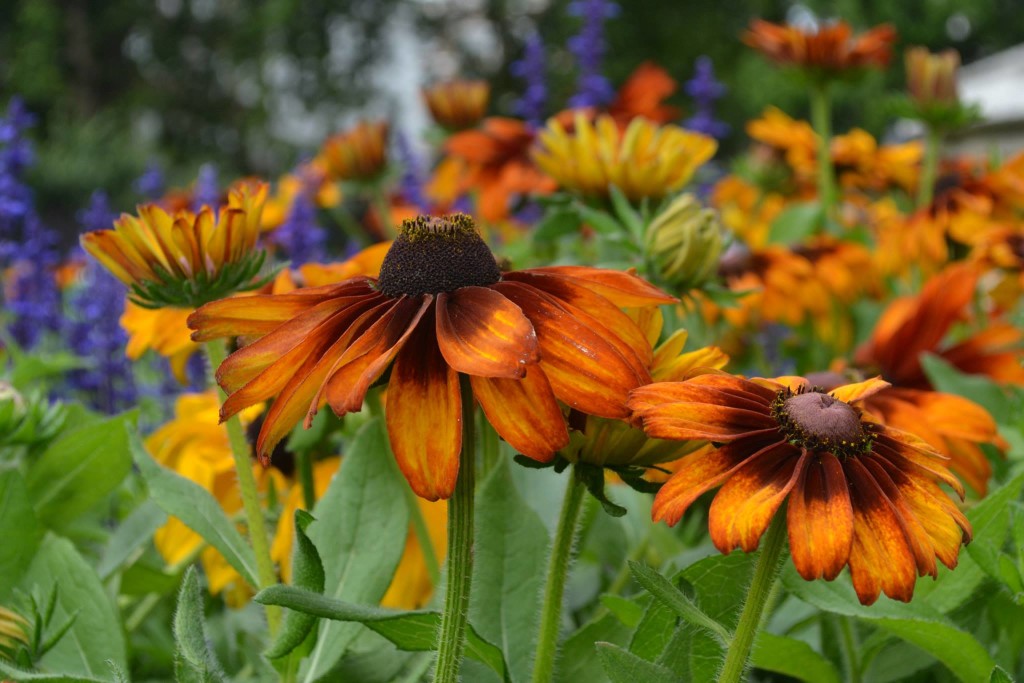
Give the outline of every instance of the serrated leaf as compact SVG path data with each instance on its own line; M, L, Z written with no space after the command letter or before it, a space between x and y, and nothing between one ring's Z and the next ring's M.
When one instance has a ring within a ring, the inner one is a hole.
M325 596L349 602L377 604L387 589L404 550L409 529L408 508L394 503L404 499L406 483L402 481L381 420L375 417L363 425L350 443L346 444L341 469L314 510L317 521L310 526L309 534L325 565ZM300 677L305 683L311 683L328 673L344 654L348 646L361 630L357 623L330 622L320 625L316 644Z
M360 623L380 634L401 649L409 651L432 651L436 648L437 630L440 626L441 614L435 611L397 611L345 602L291 586L277 585L261 591L254 599L262 604L277 605L323 618L349 623ZM481 662L504 678L507 674L501 650L484 639L469 625L466 634L466 656Z
M762 631L758 634L753 648L751 662L753 667L782 674L809 683L840 683L841 678L833 663L814 650L806 643L802 641Z
M671 671L654 663L644 660L633 654L613 644L605 642L599 642L595 644L598 657L611 683L635 683L640 680L649 683L674 683L678 680Z
M255 557L251 548L246 542L213 496L197 484L158 464L146 451L135 432L130 434L130 444L135 462L148 486L152 500L168 514L176 517L220 552L232 567L252 586L258 586Z
M502 645L511 681L527 681L530 676L537 635L536 626L543 576L538 567L545 567L549 540L546 527L520 496L512 478L507 458L502 460L483 483L477 494L476 517L477 534L474 549L474 571L470 604L470 621L483 638Z

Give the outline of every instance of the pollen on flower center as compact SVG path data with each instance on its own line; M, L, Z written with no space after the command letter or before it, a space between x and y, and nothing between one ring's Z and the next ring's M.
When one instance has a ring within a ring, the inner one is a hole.
M477 232L471 218L464 214L453 214L441 217L422 216L402 222L400 233L383 260L378 283L380 291L389 296L436 294L470 286L488 286L500 281L500 271L491 251Z
M866 451L870 443L870 439L863 426L858 411L846 403L828 394L818 391L810 391L793 395L788 392L781 392L773 405L772 412L789 441L808 450L831 452L838 455L854 455Z

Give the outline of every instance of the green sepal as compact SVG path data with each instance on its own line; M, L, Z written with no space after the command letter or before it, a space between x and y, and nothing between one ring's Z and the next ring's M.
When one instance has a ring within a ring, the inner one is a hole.
M627 509L614 503L606 496L605 489L604 468L580 462L575 464L575 474L585 486L592 496L598 500L606 513L614 517L621 517L628 513Z

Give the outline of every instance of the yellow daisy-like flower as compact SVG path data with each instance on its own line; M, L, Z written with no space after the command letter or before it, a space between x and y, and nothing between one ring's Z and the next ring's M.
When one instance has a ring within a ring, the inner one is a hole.
M261 217L261 230L272 231L284 223L290 213L295 199L305 192L310 193L317 206L323 208L334 207L341 203L342 193L338 184L330 180L324 160L314 159L301 167L298 172L282 176L277 183L276 190L267 200Z
M550 119L545 129L539 133L539 144L532 156L539 167L558 182L561 187L584 195L602 197L608 195L610 185L616 185L631 201L648 197L658 198L679 190L689 182L697 169L714 155L718 144L710 137L672 125L659 126L644 118L634 118L623 131L611 116L602 115L591 121L584 112L576 112L571 130L556 118Z
M263 262L263 252L255 249L260 230L260 216L268 192L266 183L245 182L237 185L229 192L227 204L216 212L205 206L197 214L184 209L170 214L156 203L139 206L138 216L122 215L111 229L89 232L81 237L82 246L116 277L129 287L131 298L148 307L175 306L194 307L241 290L253 288L260 283L253 281Z
M186 366L190 357L201 350L201 346L191 340L191 332L186 324L192 309L171 307L152 309L127 301L124 312L120 319L120 324L129 336L125 351L128 358L134 361L139 359L147 351L151 349L168 359L175 378L182 384L187 384Z

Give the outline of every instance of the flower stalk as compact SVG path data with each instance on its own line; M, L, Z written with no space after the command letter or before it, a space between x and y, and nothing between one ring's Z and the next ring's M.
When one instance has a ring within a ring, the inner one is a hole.
M826 219L830 216L836 200L836 193L834 172L831 159L831 103L827 83L819 83L811 86L811 114L812 124L818 139L818 178L819 200L821 204L823 214Z
M260 504L256 481L252 469L252 463L249 444L245 436L239 417L235 414L225 422L235 466L250 542L256 558L257 569L258 589L264 589L277 583L277 577L270 554L266 524ZM213 371L221 365L227 356L226 343L217 340L206 343L204 347ZM275 635L280 623L281 615L280 608L275 606L265 606L270 635ZM220 390L222 399L226 395Z
M562 610L564 591L580 516L585 486L573 467L564 499L549 559L537 648L532 677L533 683L547 683L553 680L554 668Z
M939 157L942 141L941 133L933 126L929 126L926 133L924 155L919 183L916 205L917 210L922 210L931 204L933 197Z
M785 514L780 510L776 514L765 536L755 570L733 639L730 643L719 678L719 683L739 683L747 666L754 641L766 614L765 609L777 577L786 541L786 531Z
M468 376L459 374L462 404L462 442L457 483L448 508L448 534L446 590L442 617L438 635L438 651L433 680L437 683L457 683L464 647L472 579L474 532L475 444L475 407L473 395Z

